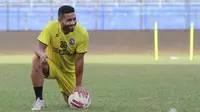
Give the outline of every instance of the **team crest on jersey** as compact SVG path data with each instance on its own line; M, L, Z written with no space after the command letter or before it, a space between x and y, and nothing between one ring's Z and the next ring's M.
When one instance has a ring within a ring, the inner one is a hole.
M70 38L69 43L70 45L74 45L75 44L75 40L72 38Z

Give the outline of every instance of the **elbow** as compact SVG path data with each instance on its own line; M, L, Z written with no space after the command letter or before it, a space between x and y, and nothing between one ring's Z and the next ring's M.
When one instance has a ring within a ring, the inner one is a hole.
M34 51L35 55L37 51L37 48L35 48Z
M39 51L38 53L39 49L37 46L34 51L35 55L38 56L39 56Z

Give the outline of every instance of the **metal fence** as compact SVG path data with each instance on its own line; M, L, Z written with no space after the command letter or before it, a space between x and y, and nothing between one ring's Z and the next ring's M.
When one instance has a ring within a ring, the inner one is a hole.
M41 30L45 24L52 20L57 19L57 11L58 7L64 4L69 4L75 7L79 23L81 24L89 30L144 30L153 29L153 25L155 21L158 22L159 29L188 29L191 22L195 23L195 29L200 29L200 19L199 21L200 13L200 2L194 0L190 1L186 0L170 0L153 0L150 3L149 0L139 0L141 1L135 0L118 0L114 2L114 0L110 2L107 0L106 2L98 0L96 2L92 2L88 0L87 2L78 0L73 0L66 2L55 1L50 0L41 2L36 0L28 0L30 1L18 2L0 2L0 19L1 23L0 30Z

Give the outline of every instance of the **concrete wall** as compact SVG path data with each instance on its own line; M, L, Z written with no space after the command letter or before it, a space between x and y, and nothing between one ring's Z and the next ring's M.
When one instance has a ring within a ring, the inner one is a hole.
M134 53L134 54L141 53L153 53L154 47L154 35L153 31L89 31L90 39L89 49L89 53L106 53L104 54L113 53L129 53L127 54ZM10 32L12 31L8 32L0 32L0 50L2 54L6 54L27 53L33 53L33 51L36 45L37 41L36 39L40 32L38 31L16 31ZM159 48L160 52L165 53L173 52L176 53L188 53L189 51L189 38L190 34L189 31L159 31ZM194 42L194 49L196 53L200 48L200 31L195 31Z

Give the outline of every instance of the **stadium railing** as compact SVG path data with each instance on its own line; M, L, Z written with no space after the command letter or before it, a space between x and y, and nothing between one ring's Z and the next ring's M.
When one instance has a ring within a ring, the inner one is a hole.
M89 30L146 30L153 29L154 24L155 20L158 24L158 28L167 30L178 29L189 29L190 23L193 22L195 29L200 29L200 2L138 2L133 2L72 2L68 3L58 2L53 3L47 2L48 3L30 2L0 2L0 19L2 24L0 26L0 30L41 30L45 24L52 20L57 19L57 11L58 7L64 4L69 4L75 6L78 20L79 24L80 23Z

